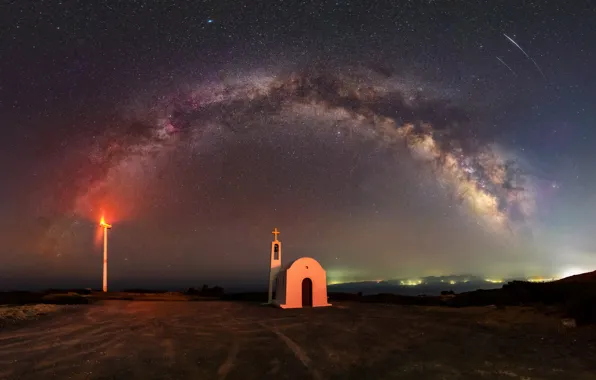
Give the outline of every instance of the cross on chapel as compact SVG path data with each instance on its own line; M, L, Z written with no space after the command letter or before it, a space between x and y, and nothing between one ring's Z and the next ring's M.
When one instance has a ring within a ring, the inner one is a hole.
M276 227L272 233L273 235L274 233L274 241L278 241L277 235L280 234L280 233Z

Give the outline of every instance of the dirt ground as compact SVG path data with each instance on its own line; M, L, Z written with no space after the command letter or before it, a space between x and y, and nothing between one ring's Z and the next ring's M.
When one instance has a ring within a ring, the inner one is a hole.
M16 306L0 305L0 328L10 324L18 323L23 321L35 319L45 315L59 311L61 307L56 305L44 304L36 304L32 305L22 305Z
M538 314L529 309L513 308L502 310L479 308L456 309L356 303L339 303L330 308L294 310L282 310L244 302L204 301L188 302L128 301L107 300L91 305L78 305L53 315L21 325L0 329L0 379L331 379L596 379L596 327L563 329L559 319Z

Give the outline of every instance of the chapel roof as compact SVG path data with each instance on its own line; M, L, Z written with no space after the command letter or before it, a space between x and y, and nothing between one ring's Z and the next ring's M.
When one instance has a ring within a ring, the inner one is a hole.
M284 272L291 268L294 264L301 262L302 263L309 263L312 265L313 263L318 266L321 270L324 270L322 266L316 259L309 257L302 257L292 261L285 265L283 265L279 273Z

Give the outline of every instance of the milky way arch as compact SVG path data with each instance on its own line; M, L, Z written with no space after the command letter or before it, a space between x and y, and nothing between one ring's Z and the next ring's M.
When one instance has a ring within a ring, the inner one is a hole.
M240 76L235 79L204 83L185 93L159 99L152 104L134 112L134 120L124 128L114 128L96 141L92 151L85 150L85 165L78 180L69 184L67 193L59 197L70 211L85 215L85 209L96 207L90 199L98 199L97 194L105 188L106 179L132 160L147 162L183 141L191 142L198 150L206 127L215 125L239 135L266 118L288 119L315 118L326 125L345 128L355 135L374 141L391 149L407 149L415 159L426 162L441 184L486 227L497 233L510 234L526 223L533 215L535 204L530 184L525 181L514 162L503 157L494 145L484 144L476 138L473 127L465 112L443 100L425 98L407 89L393 78L355 70L326 70L312 69L275 75L252 75Z

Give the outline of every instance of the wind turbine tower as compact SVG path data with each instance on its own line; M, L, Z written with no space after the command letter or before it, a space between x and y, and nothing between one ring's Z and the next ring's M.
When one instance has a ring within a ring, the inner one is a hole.
M106 223L104 219L104 217L102 217L100 222L100 226L104 229L104 246L103 257L104 255L103 262L103 292L107 292L107 272L108 252L108 247L107 243L108 229L112 229L112 225Z

